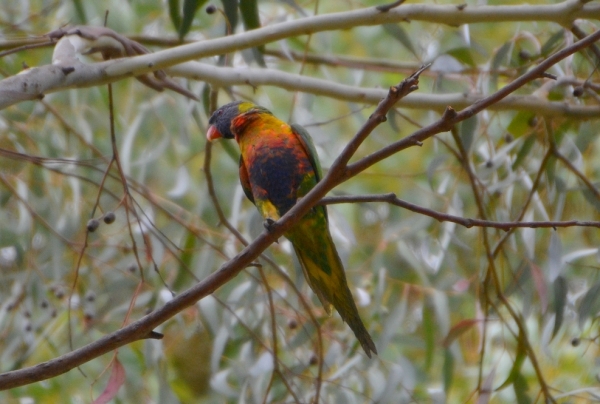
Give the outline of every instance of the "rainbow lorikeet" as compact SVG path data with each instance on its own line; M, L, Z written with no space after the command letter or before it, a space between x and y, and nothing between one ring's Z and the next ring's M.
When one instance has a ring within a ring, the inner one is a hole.
M277 220L293 207L298 199L306 195L322 177L321 169L313 143L305 129L297 125L289 125L275 117L271 112L250 102L237 101L222 106L210 117L207 138L211 141L218 138L237 139L241 153L239 168L240 181L246 195L255 205L268 224ZM296 224L284 234L291 241L307 281L329 314L332 304L353 331L368 356L377 352L375 345L361 320L347 282L342 264L329 231L327 212L325 206L315 206Z

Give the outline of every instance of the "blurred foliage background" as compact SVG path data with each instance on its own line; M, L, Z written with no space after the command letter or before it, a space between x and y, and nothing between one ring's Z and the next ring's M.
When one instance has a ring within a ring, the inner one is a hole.
M114 400L119 403L312 402L319 391L320 402L439 403L443 402L544 403L544 389L561 402L582 403L600 399L597 320L600 307L599 234L597 227L495 229L467 228L383 203L330 205L331 229L362 317L378 346L379 356L369 361L337 313L329 318L305 282L289 243L283 239L269 248L259 266L248 268L212 295L162 325L163 340L140 341L118 349L117 359L124 369L124 383ZM172 92L157 93L132 79L113 84L117 141L122 165L136 205L125 205L123 184L113 163L100 190L112 154L107 87L67 90L2 110L0 118L0 372L33 366L89 343L156 308L217 269L244 246L220 222L208 193L204 168L209 86L205 83L177 79L203 100L196 103ZM598 119L538 115L535 110L509 107L500 112L487 110L455 128L381 162L331 191L333 195L396 194L399 198L438 212L502 222L527 221L600 220ZM383 88L394 85L424 63L433 63L420 80L419 93L490 94L575 39L569 30L550 22L486 22L456 27L413 21L300 36L203 62L236 66L261 66L360 87ZM157 51L157 42L196 41L314 15L380 5L372 0L330 2L320 1L115 1L101 2L28 0L4 3L0 10L1 44L6 49L67 24L103 25L106 9L109 27ZM312 134L325 171L375 107L272 87L237 86L218 90L218 106L234 99L250 99L272 110L281 119L302 124ZM2 403L91 402L107 388L115 356L105 355L59 377L0 393ZM537 79L518 91L520 95L534 94L538 102L557 101L577 107L599 105L598 55L586 50L568 58L550 70L559 80ZM210 168L219 201L229 222L249 241L263 230L261 219L239 186L235 142L214 143ZM360 148L355 159L378 150L439 118L439 111L425 106L415 109L395 109ZM50 64L52 47L23 51L0 58L0 74L9 78L25 67ZM598 20L579 21L583 32L598 30ZM101 222L95 233L85 228L92 215ZM324 352L319 358L316 333L322 336ZM103 215L114 211L115 222L106 225ZM488 1L492 5L520 3L516 1ZM207 14L207 7L223 10Z

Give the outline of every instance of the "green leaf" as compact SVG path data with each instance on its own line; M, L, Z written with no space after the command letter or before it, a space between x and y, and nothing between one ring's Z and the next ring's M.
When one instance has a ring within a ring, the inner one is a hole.
M582 194L587 202L598 211L600 212L600 201L594 192L587 188L586 188L582 190ZM598 188L597 185L596 188Z
M8 192L2 191L0 189L0 207L5 207L5 206L11 198L14 195L10 192Z
M576 129L577 136L574 140L577 147L582 153L585 153L589 146L593 144L597 137L597 127L595 122L586 121L578 123L578 127Z
M503 66L507 59L507 56L512 46L512 42L507 42L499 48L492 59L491 64L491 72L492 70L490 81L490 91L495 92L498 88L498 71L502 65Z
M201 96L204 111L207 116L210 116L210 99L211 87L210 85L205 83L202 89Z
M467 152L469 151L472 145L474 137L478 122L478 116L474 116L469 118L462 122L461 122L459 130L459 135L464 147Z
M526 157L528 157L531 150L536 140L536 136L531 135L526 138L518 152L515 160L512 166L513 171L522 164Z
M507 128L507 130L514 138L518 138L522 136L527 133L531 132L531 126L532 118L536 115L531 112L522 112L517 113L511 121Z
M243 23L246 31L247 31L262 27L261 26L259 14L258 4L257 0L240 0L239 7L242 18ZM252 49L252 55L255 61L262 67L266 67L263 55L264 49L264 45L260 46Z
M578 310L579 326L582 327L587 319L593 315L596 315L600 308L600 281L591 287L586 293L582 299Z
M175 29L178 33L180 30L181 24L181 20L179 0L168 0L169 15Z
M262 47L256 47L250 49L253 58L259 66L264 67L266 67L266 64L264 60L263 54L260 48Z
M549 101L561 101L565 99L565 90L563 87L559 86L554 86L549 92L547 97Z
M505 296L510 296L516 292L521 292L525 291L529 292L531 288L530 283L532 279L533 272L530 267L529 263L523 260L521 260L515 270L512 271L512 275L511 280L506 287L504 291Z
M87 23L87 19L83 5L82 1L80 0L73 0L73 4L77 18L79 24L85 25Z
M553 156L552 156L548 158L547 163L545 169L546 174L549 185L553 185L555 181L556 175L556 165L557 159Z
M261 26L260 22L258 4L257 0L240 0L239 6L245 30L252 30L260 27Z
M425 361L425 369L429 370L433 362L435 347L436 324L433 303L429 302L424 305L423 310L423 331L425 342L425 348L426 352Z
M528 389L528 385L526 380L524 376L519 372L514 379L513 387L515 392L516 398L518 404L530 404L531 400L527 393Z
M454 358L450 350L445 348L444 353L443 373L444 389L447 397L449 394L449 392L452 385L454 373Z
M554 280L554 301L555 321L552 336L553 339L562 324L564 316L564 309L566 305L566 298L568 289L568 285L565 278L560 275Z
M552 35L542 46L540 52L541 56L547 56L552 53L561 46L565 39L564 30L563 28Z
M184 0L183 9L183 18L180 25L179 30L179 37L181 41L189 31L190 29L196 13L198 9L204 5L208 0Z
M172 287L176 289L180 287L184 287L186 281L192 264L192 260L197 253L195 250L197 239L196 235L192 232L188 231L186 236L180 257L180 263L176 278L172 285Z
M221 0L224 8L225 15L229 24L230 32L228 33L233 33L237 27L238 21L238 5L237 0Z
M493 58L491 62L491 69L496 70L506 63L509 52L512 46L512 42L507 42L501 46L496 53Z
M39 169L31 170L30 175L31 176L30 180L32 184L40 184L36 186L30 187L30 189L34 195L41 198L46 195L47 191L45 184L46 184L47 180L44 176L44 172Z
M495 391L499 391L505 388L514 383L516 379L520 374L521 367L525 360L527 356L525 344L525 339L526 337L522 329L520 329L518 339L517 351L513 366L505 382L500 385Z
M434 157L428 165L427 168L427 178L431 189L434 189L434 176L439 168L448 160L448 154L442 154Z
M475 67L476 64L472 56L471 48L467 47L461 47L450 50L446 52L448 55L452 56L456 59L462 63L471 67Z
M401 127L398 121L398 114L395 109L391 108L386 115L387 121L387 122L390 126L394 132L400 132L401 128Z
M384 30L397 40L414 55L416 55L416 52L411 40L411 38L406 32L399 24L393 23L383 24Z
M447 335L444 339L443 344L444 347L447 348L460 336L470 329L473 326L480 322L480 320L474 319L464 319L459 322L454 326L450 329Z
M223 148L229 157L233 159L234 162L238 163L240 158L240 155L239 148L236 144L236 142L226 141L221 141L223 142L218 142Z

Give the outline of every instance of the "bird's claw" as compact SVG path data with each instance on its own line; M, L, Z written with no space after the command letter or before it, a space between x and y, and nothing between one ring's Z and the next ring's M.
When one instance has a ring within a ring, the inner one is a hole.
M267 231L271 232L274 228L275 222L276 221L270 218L266 218L264 222L263 221L263 225Z

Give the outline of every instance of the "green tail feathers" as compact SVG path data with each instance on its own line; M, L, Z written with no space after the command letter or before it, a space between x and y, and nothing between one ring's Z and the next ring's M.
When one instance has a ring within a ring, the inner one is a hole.
M291 241L302 267L305 277L312 289L316 294L328 313L330 312L330 304L334 306L342 318L352 330L369 358L371 357L371 353L377 354L376 347L362 321L347 282L342 264L327 228L325 232L319 231L317 235L313 232L307 232L305 228L301 230L297 227L306 227L301 225L292 229L290 234L286 234L287 238Z

